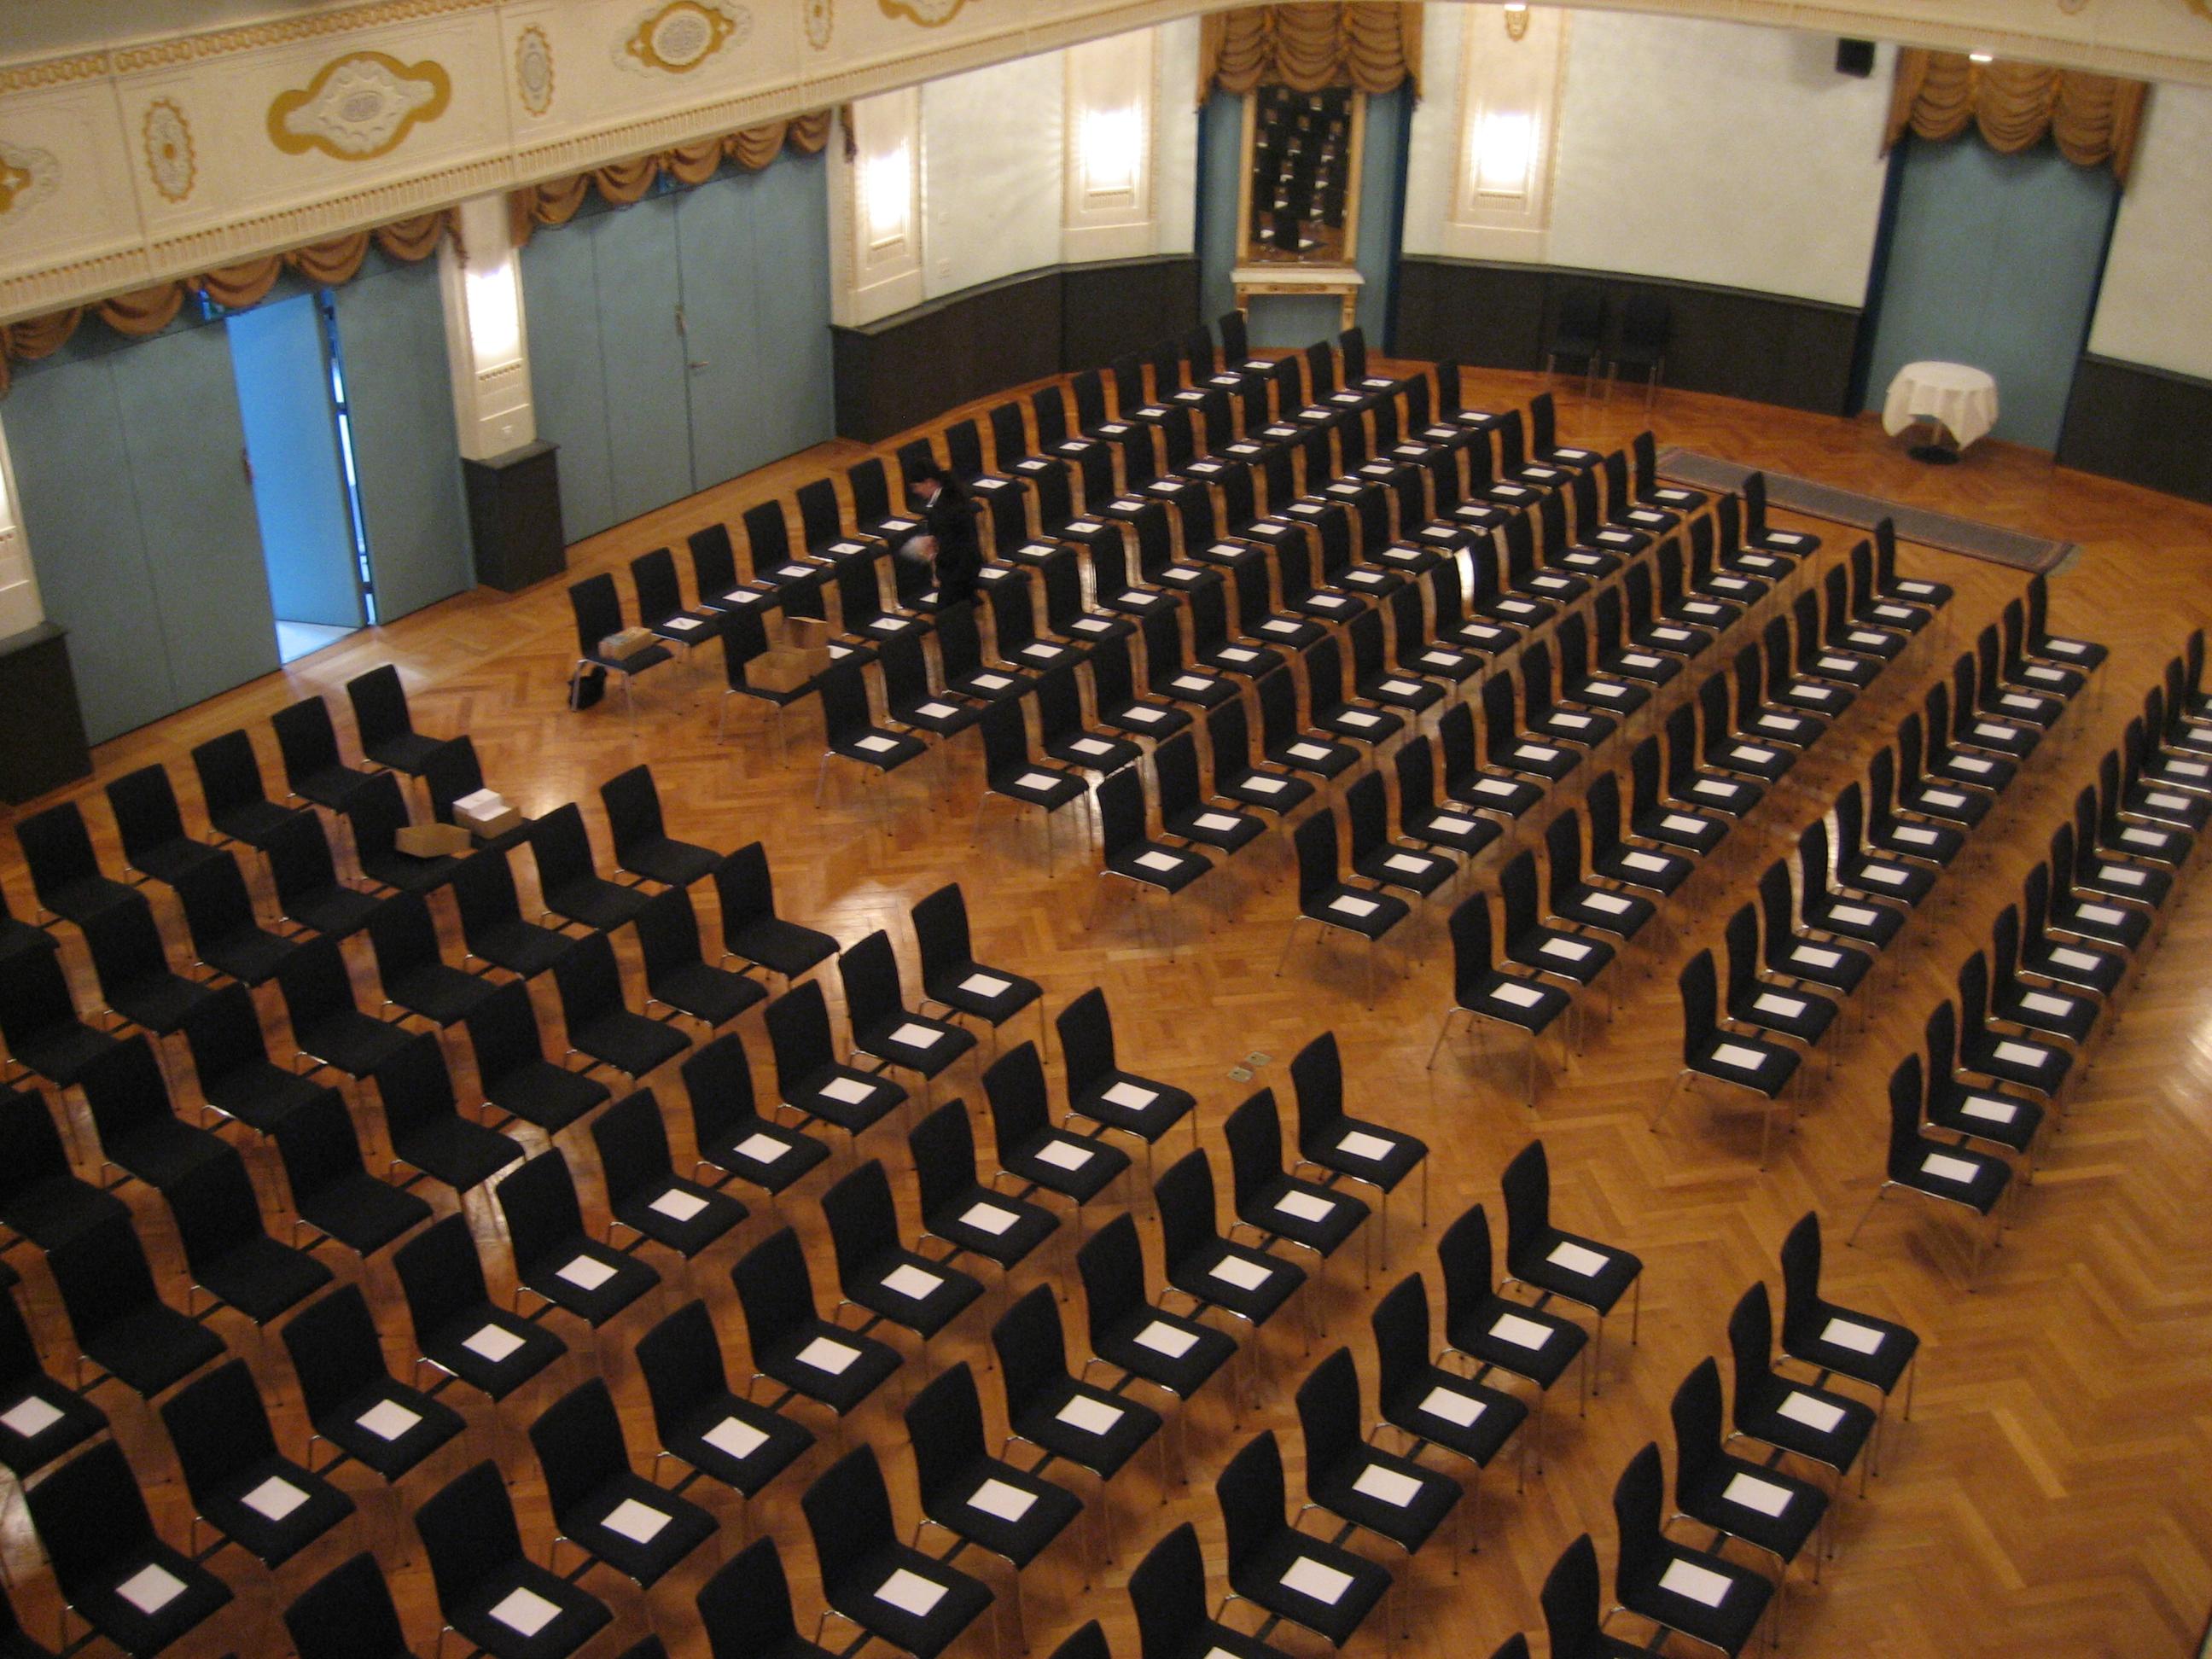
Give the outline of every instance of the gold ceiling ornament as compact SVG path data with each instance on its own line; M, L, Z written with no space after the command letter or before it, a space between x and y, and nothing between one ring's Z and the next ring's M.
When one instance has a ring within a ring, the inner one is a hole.
M732 43L740 44L750 36L753 20L748 9L718 0L668 0L641 14L616 54L617 64L629 70L684 75L702 65Z
M23 211L52 194L58 185L59 168L55 156L48 150L0 141L0 217Z
M906 18L924 27L940 27L952 21L963 8L967 0L878 0L884 15L893 19Z
M524 28L518 37L515 50L515 68L518 95L526 111L533 117L542 117L551 109L556 83L553 52L549 39L542 27L533 25Z
M324 64L305 88L281 94L269 106L266 126L272 143L286 155L303 155L313 149L345 162L376 159L396 149L416 125L435 121L451 106L451 78L441 64L428 59L409 65L381 52L362 51L345 54Z
M805 0L805 32L809 46L816 51L826 50L830 43L834 24L833 0Z
M179 105L169 98L158 98L148 106L142 125L143 143L149 174L158 192L167 201L179 204L189 198L196 184L197 168L196 149L188 122Z

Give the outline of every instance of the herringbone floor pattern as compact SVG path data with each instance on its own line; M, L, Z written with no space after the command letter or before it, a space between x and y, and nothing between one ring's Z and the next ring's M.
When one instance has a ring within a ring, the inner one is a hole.
M1317 1293L1322 1346L1305 1356L1294 1320L1264 1335L1260 1408L1237 1429L1218 1387L1190 1415L1190 1487L1159 1491L1149 1457L1115 1484L1121 1559L1090 1583L1073 1535L1028 1574L1028 1631L1038 1654L1093 1615L1126 1659L1138 1650L1121 1582L1150 1541L1185 1517L1221 1564L1212 1477L1245 1436L1274 1427L1297 1480L1301 1449L1291 1392L1328 1345L1350 1344L1372 1398L1367 1311L1379 1291L1418 1267L1440 1297L1433 1241L1467 1203L1483 1201L1502 1229L1498 1173L1532 1133L1547 1141L1561 1224L1638 1251L1646 1262L1641 1345L1608 1341L1602 1393L1583 1419L1554 1401L1548 1468L1518 1493L1504 1466L1486 1482L1480 1553L1455 1565L1442 1534L1410 1569L1408 1659L1461 1659L1525 1628L1543 1652L1536 1590L1564 1544L1589 1529L1610 1573L1613 1481L1646 1439L1673 1456L1667 1401L1692 1364L1724 1348L1728 1310L1756 1276L1778 1291L1778 1245L1808 1207L1827 1224L1830 1294L1911 1324L1925 1340L1916 1406L1867 1498L1842 1506L1838 1557L1817 1586L1792 1573L1784 1650L1802 1656L2161 1655L2192 1651L2212 1593L2212 1030L2198 976L2212 965L2212 890L2195 878L1977 1290L1965 1284L1971 1240L1953 1218L1893 1199L1848 1250L1841 1239L1875 1187L1888 1072L2126 718L2188 629L2212 616L2212 512L2054 467L2041 456L1985 444L1954 469L1919 467L1869 425L1671 392L1652 418L1662 440L1894 499L2080 542L2085 556L2053 586L2053 625L2111 645L2105 699L2075 710L1975 839L1996 848L1994 871L1900 942L1906 973L1761 1174L1753 1115L1694 1103L1655 1137L1645 1124L1674 1079L1676 957L1705 943L1817 805L1777 800L1741 835L1757 852L1702 871L1663 910L1674 942L1617 965L1614 1015L1532 1114L1518 1104L1516 1063L1455 1047L1423 1070L1449 988L1441 901L1416 920L1414 958L1368 1009L1358 957L1302 944L1282 978L1272 974L1291 905L1285 846L1262 847L1183 915L1185 946L1170 958L1118 893L1086 931L1096 877L1065 846L1053 880L1033 823L995 817L972 853L973 748L951 792L902 782L887 837L859 804L812 809L815 716L795 712L788 765L749 710L718 746L719 667L662 669L645 681L634 726L616 698L585 716L561 707L573 638L560 583L515 598L468 594L102 747L95 782L74 790L118 865L100 782L163 759L198 823L188 749L242 724L278 776L267 715L299 695L324 691L343 722L343 680L386 659L400 665L422 730L472 734L489 780L527 814L580 799L605 854L597 784L641 759L653 763L676 835L724 848L764 838L786 914L851 940L886 926L911 963L905 907L945 879L963 881L982 957L1040 979L1054 1009L1094 983L1110 996L1124 1064L1195 1091L1218 1179L1227 1179L1219 1121L1253 1086L1273 1085L1288 1104L1287 1057L1324 1029L1342 1043L1352 1109L1424 1134L1437 1158L1429 1226L1411 1189L1395 1206L1392 1261L1368 1289L1340 1263ZM603 1364L641 1467L653 1438L630 1346L647 1323L695 1292L710 1300L736 1369L744 1351L726 1268L773 1221L756 1217L687 1273L660 1256L664 1288L594 1340L556 1318L571 1355L505 1407L496 1441L480 1402L461 1402L478 1429L391 1494L343 1469L362 1516L271 1577L234 1550L216 1559L239 1600L187 1652L282 1653L281 1607L347 1553L374 1547L392 1577L416 1650L430 1653L439 1620L405 1511L495 1444L540 1559L552 1532L522 1430L541 1407ZM1958 587L1953 641L1896 666L1802 769L1818 791L1838 787L2021 582L2016 573L1908 546L1905 565ZM653 1630L678 1655L703 1654L690 1596L744 1534L735 1500L702 1481L690 1493L722 1515L721 1537L646 1598L603 1571L586 1581L617 1613L591 1651L612 1655ZM596 538L572 553L576 571L610 568L859 453L829 445ZM112 1386L99 1392L169 1539L182 1543L190 1510L154 1411ZM780 1539L806 1632L821 1603L796 1496L828 1460L819 1449L753 1507L750 1525ZM291 1454L307 1433L282 1347L220 1314L215 1326L252 1364ZM55 1601L19 1498L0 1511L7 1573L28 1624L51 1635ZM66 1377L75 1352L42 1261L12 1252L49 1366ZM851 1425L883 1451L902 1516L915 1515L895 1384ZM398 1369L412 1352L389 1266L323 1255L368 1292ZM1641 411L1562 397L1564 436L1589 446L1626 444ZM833 1285L814 1176L783 1203L807 1240L818 1291ZM159 1198L125 1189L159 1268L181 1263ZM996 1294L933 1346L982 1367ZM286 1190L272 1148L243 1145L271 1218L283 1219ZM511 1282L494 1205L470 1205L497 1292ZM561 1137L597 1218L596 1163L582 1125ZM890 1123L869 1137L910 1207L906 1151ZM690 1134L673 1068L657 1079L684 1168ZM1158 1248L1140 1171L1109 1197L1138 1210L1156 1273ZM1526 399L1533 377L1478 376L1469 396ZM29 890L9 836L0 872L21 910ZM63 930L86 1006L95 1001L81 941ZM738 1024L766 1079L765 1048L755 1014ZM165 893L155 906L179 948L182 926ZM972 1068L951 1079L984 1118ZM999 1420L997 1377L982 1375L988 1417ZM1079 1343L1080 1296L1064 1310Z

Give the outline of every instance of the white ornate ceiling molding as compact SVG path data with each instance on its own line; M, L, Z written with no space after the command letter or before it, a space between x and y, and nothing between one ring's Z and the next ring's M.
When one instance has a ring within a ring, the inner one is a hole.
M49 312L367 227L951 74L1217 9L1216 0L376 0L374 3L281 15L158 40L135 40L0 64L0 321ZM1657 11L2040 61L2135 78L2212 84L2212 23L2187 0L2089 0L2072 11L2051 0L1585 0L1585 9Z

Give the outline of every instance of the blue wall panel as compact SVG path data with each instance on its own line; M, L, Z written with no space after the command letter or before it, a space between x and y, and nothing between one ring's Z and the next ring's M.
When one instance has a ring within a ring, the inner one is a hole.
M676 230L677 201L665 194L590 219L580 227L592 240L595 257L603 371L605 384L615 521L623 521L688 495L691 489L685 343L676 325L682 298Z
M743 180L752 207L749 258L757 373L757 450L746 465L757 466L827 440L835 433L834 382L830 333L828 168L825 157L787 155L762 173Z
M350 514L344 492L321 313L314 295L263 304L225 320L252 477L252 488L273 610L279 618L345 628L359 627L363 619Z
M1201 271L1200 303L1202 314L1210 320L1235 307L1232 277L1241 233L1237 218L1242 161L1243 97L1216 90L1201 109L1199 137L1197 238Z
M704 489L749 471L762 447L757 430L765 395L758 382L757 349L753 328L752 229L749 179L725 174L670 199L675 219L687 372L685 388L691 488Z
M593 246L585 225L538 231L522 250L520 259L532 394L539 436L559 446L556 457L564 528L571 540L580 540L617 522L609 448L605 385L602 365Z
M473 573L436 264L427 260L362 276L335 291L339 337L344 365L361 498L379 621L387 622L471 587Z

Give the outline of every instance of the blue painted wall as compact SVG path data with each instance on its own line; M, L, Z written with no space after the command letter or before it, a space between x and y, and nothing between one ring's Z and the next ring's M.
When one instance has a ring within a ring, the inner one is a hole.
M347 628L363 623L350 514L344 489L321 313L316 296L311 294L262 305L229 317L224 324L252 473L252 488L273 610L282 619Z
M1998 383L2000 411L1993 435L2055 451L2077 357L2086 340L2118 194L2110 170L2072 165L2047 143L2020 155L2004 155L1972 137L1936 144L1910 138L1903 158L1866 388L1867 406L1879 410L1896 370L1906 362L1930 359L1960 362L1989 370Z

